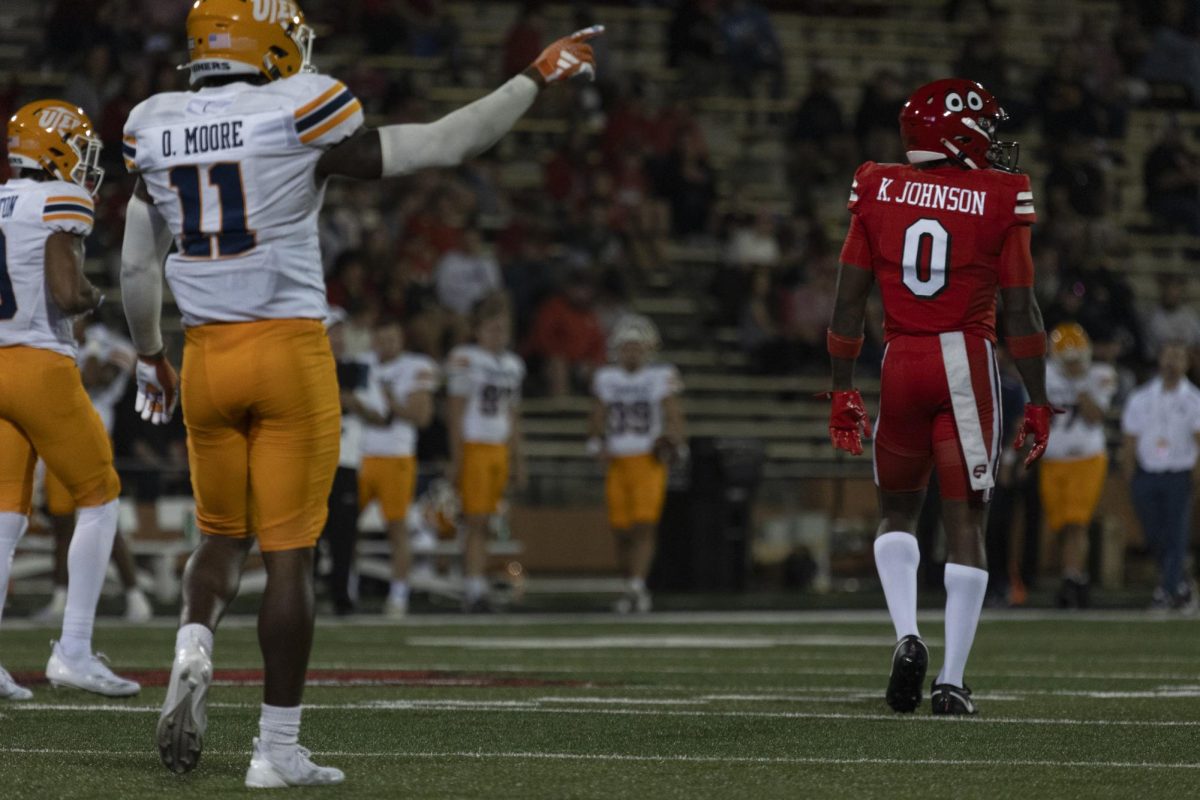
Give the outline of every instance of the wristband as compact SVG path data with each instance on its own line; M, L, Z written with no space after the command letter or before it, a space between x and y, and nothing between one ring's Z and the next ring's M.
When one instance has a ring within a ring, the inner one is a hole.
M851 338L838 335L831 329L827 329L827 350L830 355L835 358L853 360L858 358L864 342L864 337Z
M1006 337L1006 342L1010 355L1016 360L1031 358L1045 357L1047 350L1046 337L1044 332L1021 336L1012 336Z

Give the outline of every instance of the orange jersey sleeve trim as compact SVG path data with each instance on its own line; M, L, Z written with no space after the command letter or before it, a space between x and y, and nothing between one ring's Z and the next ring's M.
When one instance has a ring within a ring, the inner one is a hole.
M93 209L95 204L90 200L80 196L70 195L68 196L59 196L49 197L45 200L46 204L61 203L71 203L83 205Z
M848 233L840 255L840 261L844 264L857 267L869 271L873 270L873 258L865 225L858 215L853 215Z
M1005 237L998 265L999 277L999 284L1002 288L1031 287L1034 283L1034 266L1031 253L1031 228L1026 225L1017 225L1009 229Z
M301 143L307 144L319 138L326 133L344 122L355 114L361 111L362 107L360 102L356 99L346 107L346 108L331 119L318 127L306 133L300 137Z
M342 83L336 82L332 87L312 101L296 110L294 114L295 119L299 119L320 106L347 88Z
M43 219L45 222L64 221L72 221L81 222L90 226L94 223L92 218L81 214L67 213L56 213L44 215Z

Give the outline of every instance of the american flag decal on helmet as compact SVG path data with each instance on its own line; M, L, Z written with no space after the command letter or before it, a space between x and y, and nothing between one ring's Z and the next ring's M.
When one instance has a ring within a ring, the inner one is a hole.
M212 48L221 49L231 49L232 45L231 37L229 33L221 32L216 33L210 33L208 36L208 46Z

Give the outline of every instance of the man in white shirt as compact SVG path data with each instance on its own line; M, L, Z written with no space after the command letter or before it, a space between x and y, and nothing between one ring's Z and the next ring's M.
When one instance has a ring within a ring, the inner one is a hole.
M1193 487L1200 442L1200 390L1187 379L1188 349L1183 342L1170 342L1162 347L1159 357L1159 375L1133 392L1128 401L1122 419L1123 438L1122 463L1125 475L1131 480L1132 497L1147 543L1158 561L1160 582L1154 593L1153 608L1195 610L1197 601L1191 578L1185 572Z

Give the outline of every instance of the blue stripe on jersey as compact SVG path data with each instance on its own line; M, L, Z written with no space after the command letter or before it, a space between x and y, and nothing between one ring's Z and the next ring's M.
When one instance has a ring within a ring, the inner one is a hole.
M296 123L296 132L302 134L307 130L315 126L335 113L353 100L355 96L347 89L338 95L332 100L320 108L312 112Z
M136 155L136 148L128 144L122 143L122 148L124 156L131 159L135 159Z
M53 203L45 206L43 213L47 214L65 212L79 213L91 217L95 215L91 208L81 204L65 203Z

